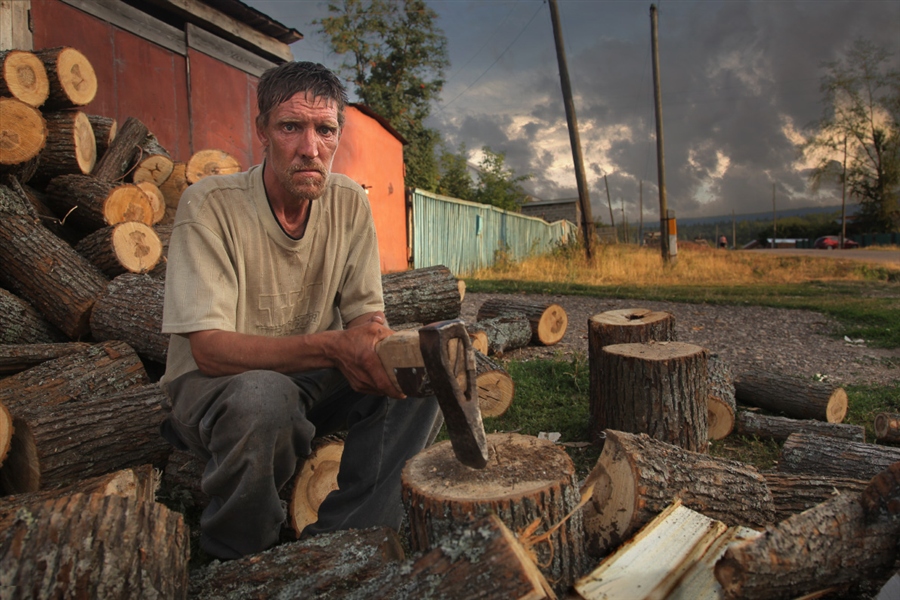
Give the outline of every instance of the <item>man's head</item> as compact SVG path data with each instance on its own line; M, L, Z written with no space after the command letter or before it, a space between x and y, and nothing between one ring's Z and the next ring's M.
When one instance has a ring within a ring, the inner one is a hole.
M258 82L257 91L257 99L259 114L256 121L259 128L265 127L273 109L298 93L305 92L317 98L323 98L333 101L337 107L339 125L342 127L344 122L344 108L349 101L345 87L339 78L332 72L321 64L309 62L287 62L263 72Z

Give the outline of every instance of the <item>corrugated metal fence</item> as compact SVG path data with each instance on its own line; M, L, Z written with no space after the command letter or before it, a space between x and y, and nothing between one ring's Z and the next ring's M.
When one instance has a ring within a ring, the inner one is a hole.
M530 255L549 252L556 246L576 237L577 227L569 221L546 222L541 219L510 212L488 205L455 199L416 189L412 191L412 252L414 269L444 264L454 275L461 276L493 264L497 251L505 251L512 260L520 260Z

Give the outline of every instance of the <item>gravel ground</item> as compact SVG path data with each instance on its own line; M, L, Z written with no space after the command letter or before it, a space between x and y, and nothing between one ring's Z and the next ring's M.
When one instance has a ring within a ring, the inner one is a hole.
M812 311L761 307L721 306L597 298L582 296L530 295L532 299L560 304L567 312L568 326L565 335L559 344L549 347L528 347L507 352L505 358L519 360L538 358L570 358L577 353L588 356L588 319L592 316L610 310L641 308L670 312L674 315L678 340L703 346L729 363L736 374L745 368L758 367L805 377L824 376L836 384L883 385L900 381L900 349L889 350L866 347L865 343L849 343L835 336L837 322L829 317ZM513 295L477 293L466 293L460 316L468 323L475 323L478 309L488 297Z

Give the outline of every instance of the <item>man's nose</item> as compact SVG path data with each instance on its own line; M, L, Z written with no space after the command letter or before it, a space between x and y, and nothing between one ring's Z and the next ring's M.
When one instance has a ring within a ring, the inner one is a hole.
M297 142L297 153L302 156L309 157L317 157L319 153L318 142L318 137L314 129L310 128L302 131L298 137Z

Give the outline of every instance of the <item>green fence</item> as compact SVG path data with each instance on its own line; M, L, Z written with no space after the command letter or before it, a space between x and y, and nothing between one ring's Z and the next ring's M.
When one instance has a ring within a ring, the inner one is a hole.
M412 261L415 269L444 264L457 277L494 264L498 251L515 260L551 251L554 247L574 239L577 233L577 227L569 221L547 222L539 218L508 212L489 205L455 199L416 189L412 191Z

